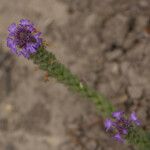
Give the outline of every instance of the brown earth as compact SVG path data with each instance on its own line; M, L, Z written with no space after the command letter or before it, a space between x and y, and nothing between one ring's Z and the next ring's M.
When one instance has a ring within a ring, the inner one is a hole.
M33 21L43 33L43 37L49 45L49 51L53 52L59 60L72 70L83 81L100 92L104 93L118 109L124 109L128 114L134 110L142 121L142 127L146 130L150 130L150 69L150 51L149 36L146 32L145 27L149 26L150 8L150 0L54 0L0 0L0 95L0 150L120 150L120 145L122 150L136 150L133 146L127 144L123 145L113 141L104 131L103 124L96 112L95 107L92 103L69 91L66 87L58 83L50 77L47 83L44 79L45 74L29 61L23 58L18 58L10 54L9 49L5 46L5 41L7 34L7 28L10 23L18 21L23 18L27 18Z

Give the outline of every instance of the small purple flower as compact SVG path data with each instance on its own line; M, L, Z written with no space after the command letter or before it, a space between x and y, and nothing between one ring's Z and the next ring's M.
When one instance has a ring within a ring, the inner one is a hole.
M105 122L105 124L104 124L107 132L109 130L112 129L113 123L110 119L106 119Z
M135 112L132 112L130 116L130 120L135 123L135 124L139 126L140 124L141 126L141 123L138 119Z
M124 143L125 141L121 136L119 133L116 134L112 137L119 142L120 142Z
M117 112L113 112L112 115L112 116L118 120L120 120L123 116L124 112L122 111L115 111Z
M125 137L128 133L129 129L133 127L134 125L138 125L138 126L140 125L140 121L137 118L135 112L131 113L130 117L128 119L125 115L123 111L115 111L117 112L113 112L112 115L112 119L107 118L105 121L105 125L106 131L111 131L111 135L112 134L114 139L120 142L125 142L125 138L124 140Z
M29 58L31 54L36 53L38 49L42 44L42 39L40 37L41 33L36 31L35 27L34 26L30 21L26 19L22 19L19 24L14 24L16 23L11 24L8 28L9 34L7 38L7 45L11 50L11 52L18 55L18 56L22 55L26 58Z

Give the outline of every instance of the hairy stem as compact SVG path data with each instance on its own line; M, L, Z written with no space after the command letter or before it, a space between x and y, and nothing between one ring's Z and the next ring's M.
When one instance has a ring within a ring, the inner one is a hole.
M97 106L98 110L100 110L102 116L104 117L109 116L114 109L112 105L103 95L98 93L94 90L90 88L85 84L81 83L77 76L73 75L70 71L70 70L66 68L63 64L59 63L59 62L54 55L50 52L46 51L44 47L41 47L36 54L32 55L31 58L34 62L36 64L43 70L47 72L49 76L56 78L58 81L66 85L72 90L78 93L79 93L93 102Z

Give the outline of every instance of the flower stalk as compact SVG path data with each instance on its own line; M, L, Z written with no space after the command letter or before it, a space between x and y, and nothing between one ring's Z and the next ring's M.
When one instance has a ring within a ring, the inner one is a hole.
M44 46L42 38L40 38L41 33L37 31L33 24L28 20L24 19L22 19L18 25L14 23L10 25L8 29L9 33L7 40L7 45L11 50L11 52L19 56L21 55L28 59L31 59L34 63L34 64L38 65L41 70L46 71L49 77L51 77L55 78L58 82L62 83L68 87L68 88L77 93L80 93L83 97L87 98L92 102L94 103L101 115L105 119L105 127L107 132L111 132L113 136L114 139L123 143L127 140L129 144L130 143L138 146L140 150L150 150L150 133L147 133L138 127L142 123L137 118L135 112L134 112L130 115L130 119L124 116L124 112L120 111L115 111L115 109L109 100L104 96L93 89L89 87L84 83L80 82L79 78L75 75L71 73L71 71L58 61L55 56L50 52L47 51L45 46ZM110 117L114 117L111 120Z
M78 93L92 101L96 105L98 110L100 111L102 116L105 117L110 116L110 114L114 111L114 107L112 105L103 95L98 93L94 90L90 88L85 84L81 83L77 76L73 75L70 70L66 68L63 64L59 63L59 62L54 55L50 52L46 51L45 47L43 46L41 46L38 50L36 54L31 55L31 57L30 57L36 65L37 64L40 68L40 69L45 71L49 74L47 75L53 77L58 80L57 81L62 83L64 84L72 90Z

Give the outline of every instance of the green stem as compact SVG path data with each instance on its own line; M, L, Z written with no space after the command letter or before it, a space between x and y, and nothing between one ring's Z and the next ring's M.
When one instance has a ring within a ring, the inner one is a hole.
M90 88L86 85L80 82L80 81L77 76L73 75L70 71L70 70L66 68L63 64L59 63L59 62L54 55L50 52L46 51L44 47L41 47L36 54L32 55L31 58L34 62L36 64L43 70L47 72L49 76L56 78L58 81L66 85L71 89L74 91L79 93L85 97L86 97L94 103L100 111L102 116L104 117L109 116L114 109L111 103L101 94Z

